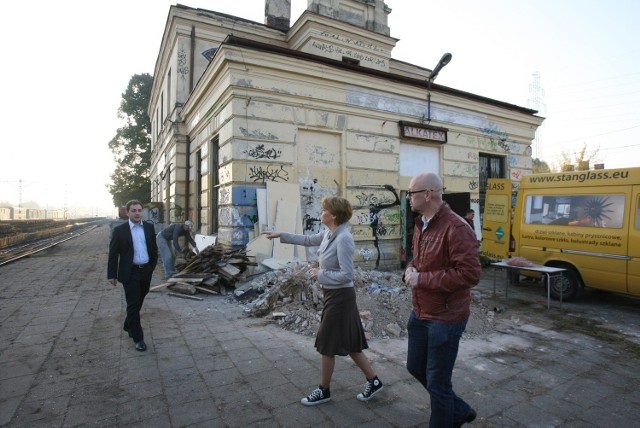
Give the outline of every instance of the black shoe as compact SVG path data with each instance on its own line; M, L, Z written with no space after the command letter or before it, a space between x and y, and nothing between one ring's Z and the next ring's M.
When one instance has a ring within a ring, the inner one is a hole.
M363 392L357 395L357 399L361 401L367 401L374 397L377 393L383 390L383 385L376 375L375 377L369 380L365 384L365 388Z
M467 414L461 421L454 423L454 428L458 428L465 424L465 423L469 423L475 420L477 416L477 414L475 410L471 408Z
M142 351L140 352L146 351L147 348L145 343L144 341L140 341L135 343L135 349L138 351Z
M308 406L312 406L324 403L330 400L330 392L329 388L323 388L320 386L312 391L308 396L301 399L301 404Z

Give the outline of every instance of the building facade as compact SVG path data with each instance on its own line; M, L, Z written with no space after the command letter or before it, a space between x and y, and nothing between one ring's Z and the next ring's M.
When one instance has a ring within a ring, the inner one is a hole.
M448 194L466 196L466 204L481 210L484 183L491 177L511 178L516 186L519 177L532 171L531 144L541 120L536 111L439 85L429 78L432 71L391 58L397 40L391 37L386 18L391 11L382 0L310 0L306 11L291 26L289 0L265 0L265 24L206 10L176 5L170 9L155 70L149 113L152 123L152 200L163 204L166 221L193 220L199 233L216 235L219 240L235 245L245 245L263 227L273 227L275 221L260 218L260 192L275 183L294 185L303 233L318 232L320 201L325 195L342 195L355 206L350 226L356 240L355 262L362 267L397 267L405 255L407 230L411 227L404 196L412 176L425 170L441 174Z

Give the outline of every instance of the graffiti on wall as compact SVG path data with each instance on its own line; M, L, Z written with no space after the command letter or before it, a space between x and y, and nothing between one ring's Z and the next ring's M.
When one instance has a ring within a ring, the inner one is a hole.
M338 41L343 42L348 44L352 44L359 47L379 52L383 52L381 48L374 44L360 39L354 39L337 34L333 34L326 31L321 31L321 36L334 39Z
M282 156L282 151L274 148L266 148L264 144L259 144L254 147L243 151L243 154L246 154L247 156L256 160L261 159L269 159L274 160Z
M517 182L521 181L523 175L523 171L520 169L512 169L510 172L510 177L512 181L517 181Z
M333 54L335 53L339 55L355 59L361 62L366 62L377 66L386 68L387 62L385 59L371 55L364 54L356 50L328 43L313 41L311 47L321 52L326 53Z
M161 217L162 212L161 211L158 207L154 207L149 210L149 219L155 223L160 223L162 222Z
M259 182L266 183L267 181L278 182L287 182L289 179L289 173L285 170L283 165L278 166L280 167L269 165L264 166L262 165L254 165L249 168L249 179L255 182Z
M279 139L273 134L269 132L265 133L265 132L259 130L255 130L251 131L245 128L241 127L239 129L244 137L247 138L252 138L266 140L275 140Z
M379 266L380 259L379 236L381 235L385 235L389 233L387 228L380 225L378 216L381 210L400 205L400 199L394 187L390 185L384 185L380 186L362 186L365 187L376 187L382 189L390 194L390 195L386 193L381 197L372 193L368 194L364 192L356 196L360 203L361 207L369 206L369 215L370 225L374 239L374 246L377 252L376 265L375 263L376 270Z
M182 45L178 51L177 58L177 72L183 80L186 80L190 70L188 62L188 55L186 51Z
M231 202L231 191L226 187L220 189L219 194L219 204L230 204Z
M504 143L506 142L509 136L508 134L499 130L497 124L493 122L489 122L486 126L480 129L480 131L483 135L492 140Z
M364 260L368 262L369 261L373 258L373 252L371 249L365 248L361 248L358 252L358 253Z
M305 177L299 177L301 199L301 203L303 222L303 226L304 234L316 234L323 228L319 218L319 214L321 209L321 201L323 197L330 196L338 194L339 185L336 183L321 186L319 178Z

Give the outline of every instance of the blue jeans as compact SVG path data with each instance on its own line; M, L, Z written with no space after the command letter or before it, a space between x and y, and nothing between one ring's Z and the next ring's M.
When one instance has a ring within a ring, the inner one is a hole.
M423 385L430 395L431 413L429 428L448 428L464 419L470 411L470 406L454 393L452 386L452 374L458 352L459 342L467 324L467 320L458 323L450 324L432 321L419 320L412 310L408 323L408 344L407 367L409 373L413 376Z
M173 248L171 246L171 242L163 237L162 237L160 233L156 236L156 240L160 256L162 260L165 279L171 278L173 274L174 265L175 261L175 256L173 252Z

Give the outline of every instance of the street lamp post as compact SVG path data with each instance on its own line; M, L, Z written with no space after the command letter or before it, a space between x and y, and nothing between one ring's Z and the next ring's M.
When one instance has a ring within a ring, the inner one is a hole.
M443 68L451 61L452 57L452 53L445 53L440 60L429 76L427 81L428 85L428 109L427 122L430 122L431 118L431 84L435 79L441 70Z

